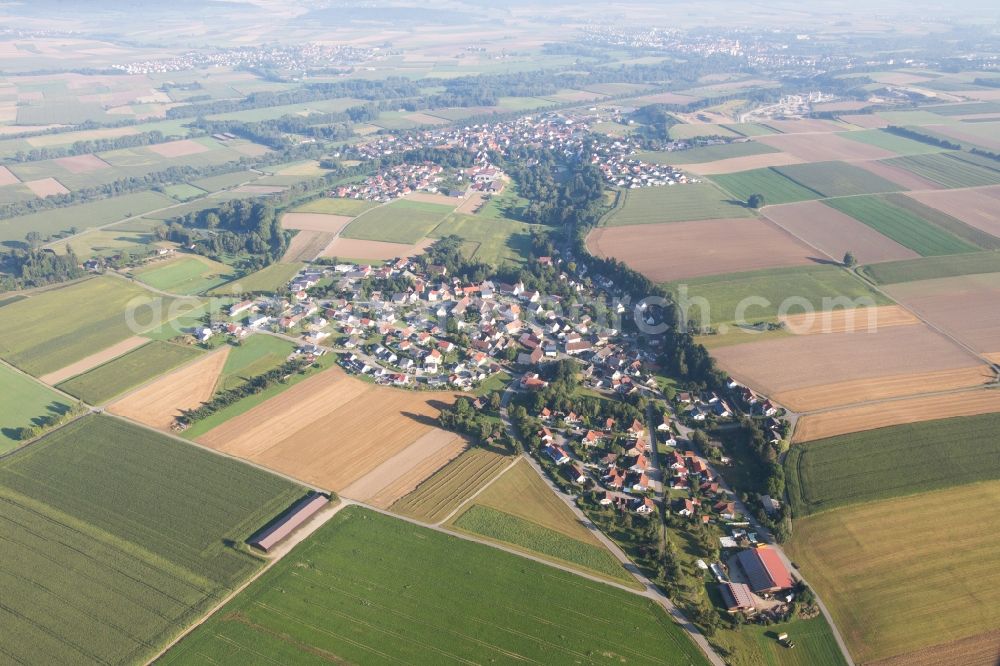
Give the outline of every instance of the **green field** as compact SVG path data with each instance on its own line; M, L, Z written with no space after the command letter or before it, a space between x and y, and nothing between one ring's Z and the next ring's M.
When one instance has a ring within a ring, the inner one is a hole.
M721 645L728 650L727 663L733 666L838 666L845 663L830 627L822 616L809 619L794 619L788 622L767 625L745 624L737 631L725 631L717 633L712 639L713 644ZM777 635L785 632L795 644L795 649L784 648L777 640Z
M40 383L25 376L4 364L0 364L0 456L17 447L20 442L15 436L15 432L18 428L35 426L37 417L57 416L66 412L71 408L72 401L58 394Z
M64 208L57 208L21 216L0 220L0 241L23 241L28 231L37 231L46 237L68 232L75 227L81 230L110 223L128 217L176 204L174 200L159 193L149 191L109 198Z
M124 392L159 376L197 357L200 353L199 348L182 346L161 341L153 341L102 365L70 379L58 385L60 389L92 405L101 405Z
M876 146L896 153L901 156L943 152L944 149L930 144L900 136L884 130L876 129L842 132L839 136L870 145Z
M877 196L859 196L825 200L825 204L856 219L896 242L915 251L922 256L949 255L976 251L980 249L971 244L918 216L911 210L896 205L885 198Z
M773 168L761 168L736 173L715 175L711 177L715 182L739 201L745 201L753 194L758 193L764 196L765 204L775 204L796 202L821 198L823 194L803 186L791 180Z
M341 237L348 238L411 244L417 242L426 236L453 211L455 207L422 202L410 201L403 199L368 211L349 224L341 233Z
M726 128L745 136L749 137L771 135L776 134L775 130L764 125L753 123L729 123L722 126Z
M206 663L246 663L262 653L275 656L283 663L297 663L321 654L323 660L355 663L392 662L413 664L527 662L550 664L611 663L682 665L707 663L698 650L654 601L479 544L469 542L356 507L346 508L164 657L163 664Z
M484 485L492 479L510 462L509 458L482 448L472 448L467 450L418 486L415 490L398 500L391 508L393 512L429 523L437 523L445 518Z
M207 192L215 192L224 189L233 187L259 178L261 174L251 171L235 171L192 181L191 185Z
M119 342L139 332L132 330L126 317L128 305L151 304L138 309L135 323L153 327L151 307L162 305L162 313L169 313L172 300L160 297L152 298L145 289L122 280L106 277L99 277L44 292L4 308L4 315L0 319L0 357L25 371L38 376L54 371Z
M1000 424L1000 414L985 414L887 427L793 445L786 458L785 465L789 499L795 516L800 517L835 508L934 490L964 483L1000 479L1000 466L989 464L1000 456L1000 438L995 437Z
M971 244L986 250L1000 250L1000 238L981 230L903 194L891 193L883 195L883 198L897 208L901 208Z
M247 293L273 293L286 286L304 265L299 262L287 263L279 262L270 265L259 271L241 277L212 289L207 293L218 296L229 295L237 295Z
M205 190L186 183L181 183L164 187L162 192L180 201L185 201L203 196L207 194Z
M904 188L870 172L847 163L832 161L773 167L773 170L804 187L819 193L825 197L836 197L897 191ZM765 199L769 201L765 193Z
M1000 102L990 101L984 102L973 102L954 104L934 105L923 107L926 111L944 116L951 116L1000 113Z
M640 152L635 156L639 159L660 164L696 164L737 157L778 152L778 150L760 142L742 141L739 142L698 147L686 150L651 152Z
M136 279L157 289L180 295L191 295L207 291L232 279L234 270L226 265L204 257L189 255L181 255L175 259L164 261L155 261L132 271Z
M293 351L295 345L289 341L269 335L256 334L247 338L237 345L232 346L217 385L217 391L233 388L244 383L247 378L262 374L282 364Z
M603 547L583 542L514 515L474 503L451 523L456 528L516 547L534 553L579 567L586 571L628 583L634 583L634 579L611 553Z
M744 310L744 317L748 323L775 320L782 302L789 298L805 299L818 311L824 310L824 300L845 297L853 301L870 298L874 305L884 305L892 302L842 268L828 265L778 268L697 278L664 285L680 303L684 303L679 292L682 285L687 287L686 297L690 306L685 320L701 321L703 315L696 299L705 299L709 307L709 320L712 325L737 321L737 308L742 300L752 297L767 299L768 305L751 305ZM801 307L797 306L788 313L801 312ZM747 334L745 342L764 336L751 337Z
M117 225L101 229L93 229L86 231L79 235L53 243L50 248L58 254L66 254L68 246L72 248L77 257L83 260L96 256L108 256L117 254L123 250L136 254L144 253L155 239L152 233L144 231L121 229Z
M531 248L531 230L539 226L502 218L493 218L457 213L452 213L429 234L431 238L442 238L452 234L461 236L468 249L467 258L497 266L514 263L519 265L529 256Z
M707 219L749 217L753 215L752 211L736 201L731 200L725 193L710 183L703 183L619 190L616 206L602 221L603 226L618 226Z
M720 124L686 124L680 123L671 126L668 132L671 139L680 140L690 139L701 137L715 136L733 138L739 138L741 134L729 129L725 126Z
M947 188L970 187L992 185L1000 183L1000 171L995 171L954 157L949 153L934 153L936 154L918 155L882 160L887 164L904 168L920 176Z
M90 416L72 423L0 462L0 539L4 544L2 623L5 629L4 656L15 663L143 663L263 564L241 543L303 494L304 489L265 472L110 417Z
M1000 272L1000 252L979 252L959 255L902 260L863 266L860 270L874 282L881 285L974 274Z

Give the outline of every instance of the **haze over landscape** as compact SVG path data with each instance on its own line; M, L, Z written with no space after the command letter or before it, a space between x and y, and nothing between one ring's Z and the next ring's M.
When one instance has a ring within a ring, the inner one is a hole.
M273 0L0 1L0 664L488 663L839 666L1000 665L1000 37L996 2L609 2Z

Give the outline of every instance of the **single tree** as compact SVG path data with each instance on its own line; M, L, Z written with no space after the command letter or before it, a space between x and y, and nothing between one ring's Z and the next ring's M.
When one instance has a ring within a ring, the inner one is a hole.
M844 266L850 268L854 267L857 263L856 258L852 251L847 251L843 258L843 262Z
M748 206L754 209L759 209L765 205L765 200L763 195L759 193L753 193L748 197L747 202Z

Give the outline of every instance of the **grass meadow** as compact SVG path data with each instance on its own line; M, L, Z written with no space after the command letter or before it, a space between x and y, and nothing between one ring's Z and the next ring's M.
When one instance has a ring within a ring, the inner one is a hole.
M800 517L840 507L924 492L970 482L1000 479L1000 467L985 463L1000 457L1000 440L995 436L1000 424L1000 414L979 415L899 425L813 441L793 446L789 451L784 462L789 496L794 516Z
M340 234L345 238L413 244L421 240L434 230L455 208L448 206L422 202L410 201L403 199L368 211L349 224Z
M428 523L437 523L444 519L480 488L494 478L510 462L510 458L482 448L471 448L460 455L419 485L416 489L393 504L391 510L396 513Z
M650 162L660 164L698 164L731 158L778 152L775 148L759 142L744 141L732 143L704 146L678 151L641 152L635 157Z
M218 381L217 390L226 390L243 384L248 378L261 374L282 364L294 349L295 345L287 340L264 334L255 334L245 339L239 344L232 347Z
M947 188L970 187L992 185L1000 183L1000 171L990 169L955 157L949 153L933 153L935 154L918 155L882 160L887 164L904 168L926 179L939 184Z
M881 285L974 274L1000 272L1000 253L990 251L948 256L933 257L887 262L863 266L860 270L863 274L877 284Z
M712 639L714 644L721 645L728 650L727 663L733 666L758 666L765 664L772 666L840 666L845 663L830 627L822 616L809 619L796 618L788 622L767 625L745 624L737 631L718 632ZM777 635L787 632L795 644L795 649L784 648L777 640Z
M753 193L763 194L766 204L790 203L821 198L822 194L790 179L774 168L760 168L729 174L722 174L711 177L715 182L739 201L746 201Z
M295 212L301 212L356 216L377 206L374 202L363 200L324 197L309 202L301 206L295 208Z
M513 546L520 549L572 565L586 571L626 583L635 584L634 578L627 572L619 561L605 547L583 542L514 515L474 503L451 523L455 528Z
M5 307L4 316L0 318L0 357L23 370L37 376L57 370L136 334L128 325L126 309L130 303L144 302L162 305L163 312L168 312L172 301L168 299L151 300L149 292L139 286L108 277L99 277L46 291Z
M247 293L273 293L286 285L301 269L304 264L297 262L290 263L276 262L260 270L238 278L230 282L222 284L212 289L208 293L215 296L237 295Z
M202 351L197 348L178 345L162 341L152 341L144 345L104 364L59 384L58 388L92 405L100 405L121 394L161 375L199 356Z
M979 248L917 215L913 210L896 205L886 198L875 196L858 196L825 200L824 203L856 219L903 246L911 249L923 256L951 255L968 252L974 252Z
M423 664L531 661L548 664L615 663L674 665L698 665L706 663L702 655L664 611L651 600L479 544L466 541L357 507L347 507L285 558L168 653L162 660L165 665L207 662L244 663L263 651L288 664L321 654L327 659L359 663L376 661Z
M849 299L871 298L876 305L891 304L889 300L840 267L828 265L778 268L711 276L669 283L664 286L679 298L684 287L691 305L686 318L701 321L702 314L695 299L704 299L709 304L710 324L730 323L737 320L737 307L743 299L756 296L768 300L768 305L751 305L742 313L748 322L776 320L781 303L789 298L805 299L818 311L823 310L823 298L845 297ZM746 334L743 341L756 339ZM788 313L800 312L802 308L796 308Z
M453 213L429 233L432 238L441 238L453 234L461 236L467 248L468 258L496 266L512 263L522 263L531 251L531 230L538 226L504 218L493 218Z
M69 410L72 401L4 364L0 364L0 456L17 447L21 443L14 436L16 429L36 425L34 420L40 417L63 413Z
M303 494L304 489L253 467L176 442L167 437L106 416L90 416L70 424L0 462L0 538L4 543L4 602L0 617L11 638L3 643L6 656L18 663L142 663L263 564L241 543Z
M193 255L182 255L174 259L163 262L154 262L131 271L135 278L144 283L157 289L181 295L193 295L212 289L232 279L234 271L231 267L204 257Z
M739 202L731 200L725 193L710 183L703 183L619 190L615 207L602 221L602 226L619 226L708 219L750 217L754 213Z
M818 192L825 197L836 197L899 191L902 187L861 168L842 162L832 161L772 167L773 170L808 189Z

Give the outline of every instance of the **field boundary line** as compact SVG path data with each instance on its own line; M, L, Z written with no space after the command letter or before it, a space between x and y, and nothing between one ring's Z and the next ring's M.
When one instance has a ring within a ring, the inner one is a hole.
M433 523L426 523L429 525L438 526L442 525L452 518L470 502L471 502L516 465L520 458L515 455L509 464L476 492L468 498L462 502L452 511L440 521Z

